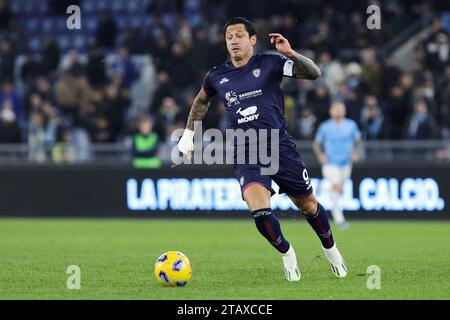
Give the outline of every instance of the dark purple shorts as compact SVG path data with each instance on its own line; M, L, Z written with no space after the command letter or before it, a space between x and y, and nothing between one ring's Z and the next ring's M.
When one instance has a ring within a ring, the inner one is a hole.
M272 196L275 192L272 187L272 179L280 188L278 194L285 193L291 196L305 196L311 194L313 189L311 183L305 164L301 158L295 147L289 146L280 147L279 162L279 171L272 175L261 175L261 165L257 164L235 164L234 167L236 176L240 184L242 194L251 184L259 183L271 191Z

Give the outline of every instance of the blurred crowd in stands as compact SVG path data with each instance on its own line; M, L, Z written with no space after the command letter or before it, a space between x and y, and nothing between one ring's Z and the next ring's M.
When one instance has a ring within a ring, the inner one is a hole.
M315 81L287 79L283 82L286 116L290 132L296 139L312 139L319 124L327 118L330 101L337 99L345 101L348 116L359 124L364 139L450 139L450 50L448 26L443 23L442 13L450 10L440 1L395 0L387 1L317 1L283 0L274 1L238 0L130 0L145 6L143 13L148 19L150 26L122 28L109 8L98 9L95 14L98 18L93 41L82 50L62 50L57 37L51 33L42 36L42 50L36 53L26 49L27 33L10 7L11 1L0 1L0 143L27 142L34 151L32 159L46 158L43 146L61 147L52 151L53 159L62 161L70 156L63 143L75 140L79 146L95 143L122 141L138 132L138 123L144 118L151 122L151 127L161 141L166 141L174 129L184 127L190 107L208 69L227 60L222 27L229 16L245 16L254 22L258 30L257 53L274 52L267 35L270 31L282 33L296 49L313 59L322 69L322 77ZM420 19L426 19L433 31L413 49L417 61L409 70L402 70L390 54L380 49ZM226 128L225 107L216 99L213 103L204 122L204 128ZM367 5L377 3L382 8L382 30L370 30L366 27ZM87 1L47 0L47 14L60 14L52 9L76 3L81 7L83 27L83 6ZM77 157L88 157L80 152L76 152Z

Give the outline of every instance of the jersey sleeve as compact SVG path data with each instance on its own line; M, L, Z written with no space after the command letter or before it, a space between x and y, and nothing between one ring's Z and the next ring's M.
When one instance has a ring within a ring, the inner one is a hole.
M321 124L318 129L316 133L315 140L322 144L323 144L324 140L324 134L325 134L324 132L325 128L324 130L324 126L325 125Z
M281 77L285 76L288 77L295 78L294 71L294 62L284 56L278 55L273 55L273 59L275 63L275 69L277 74Z
M211 77L211 72L209 71L204 78L202 87L207 96L211 97L217 94L217 92L213 85Z

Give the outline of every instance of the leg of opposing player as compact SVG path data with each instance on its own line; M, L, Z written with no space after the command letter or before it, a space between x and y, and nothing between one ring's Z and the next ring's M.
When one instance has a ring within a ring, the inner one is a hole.
M332 207L331 212L333 219L338 228L343 229L347 229L348 225L344 216L342 207L341 198L344 183L347 178L346 172L349 170L347 167L340 167L328 164L325 164L322 169L323 177L329 181L331 186L330 193L330 198Z
M320 239L325 256L331 265L332 270L335 274L337 276L341 278L346 277L347 273L347 266L334 241L331 229L325 209L317 200L312 193L303 197L297 197L289 196L294 203L305 216L308 222Z
M298 266L295 252L293 247L284 237L282 233L279 221L271 211L270 200L271 193L262 184L255 183L248 186L243 192L243 196L253 216L258 231L268 240L271 245L279 251L282 257L285 274L288 281L296 281L300 280L301 276L300 270Z
M347 229L348 225L344 216L341 201L342 185L340 184L333 184L331 187L331 195L332 209L331 211L333 219L337 226L341 229Z

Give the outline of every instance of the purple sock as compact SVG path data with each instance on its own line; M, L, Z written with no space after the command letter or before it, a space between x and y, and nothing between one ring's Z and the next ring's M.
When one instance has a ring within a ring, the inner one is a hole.
M322 205L318 203L316 215L312 216L305 216L308 222L314 230L318 236L321 241L324 248L330 248L334 245L334 241L331 229L327 215L326 211Z
M281 253L287 252L290 246L289 242L285 239L281 231L280 225L278 220L271 212L271 208L264 208L252 212L256 226L259 232L268 240L270 244L274 247Z

